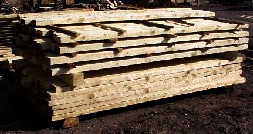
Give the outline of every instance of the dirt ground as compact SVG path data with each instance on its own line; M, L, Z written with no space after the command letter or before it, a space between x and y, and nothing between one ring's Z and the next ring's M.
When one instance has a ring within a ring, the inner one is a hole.
M15 80L15 76L12 76L2 70L0 74L4 76L4 80L0 81L0 133L37 133L41 134L60 133L85 133L118 133L122 134L127 133L159 134L192 133L209 133L232 134L237 133L248 134L253 133L253 61L245 61L243 65L243 74L246 78L246 83L230 87L214 89L208 91L195 93L146 103L119 109L107 111L85 116L81 116L79 125L75 127L67 129L63 129L59 128L59 124L47 122L44 117L38 116L36 111L30 103L22 97L19 97L15 92L18 87ZM223 7L221 8L216 6L210 9L216 10L217 16L222 17L231 18L243 14L253 15L253 11L234 11L236 9L230 9L233 11L224 11ZM199 8L206 9L205 7L197 7Z

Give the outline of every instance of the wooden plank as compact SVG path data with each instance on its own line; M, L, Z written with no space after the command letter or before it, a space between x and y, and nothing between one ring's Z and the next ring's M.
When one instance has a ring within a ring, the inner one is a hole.
M111 58L126 57L139 55L150 54L179 51L184 50L189 50L199 48L209 48L223 46L228 46L232 44L234 45L239 44L237 45L243 44L247 44L248 42L248 38L239 38L238 40L232 39L217 40L213 40L210 44L205 41L201 41L190 43L185 43L165 44L161 44L153 45L142 47L126 48L121 51L122 52L117 52L117 50L108 50L95 52L79 53L77 54L73 57L64 56L60 56L56 54L50 53L46 53L45 56L47 60L44 63L51 66L54 65L68 63L74 63L79 62L106 59Z
M233 24L225 23L217 21L200 19L188 19L184 20L188 23L190 23L194 24L194 26L190 26L172 21L167 20L159 21L149 21L151 22L168 26L172 26L171 30L166 30L162 28L152 27L146 26L141 24L137 24L132 22L113 23L103 24L112 27L119 28L125 31L124 33L119 35L118 32L110 30L106 30L102 28L91 25L72 26L68 26L62 27L63 29L76 32L81 35L79 36L74 38L65 34L57 32L54 32L53 36L54 40L58 43L71 43L81 41L101 40L112 39L117 39L131 37L136 37L151 36L167 34L172 35L186 33L203 32L207 31L228 30L234 30L244 28L248 28L247 24L243 25L237 24Z
M108 43L103 41L101 42L97 42L91 43L93 42L83 43L79 43L75 46L70 46L54 43L51 39L43 38L35 38L34 41L39 47L42 50L47 50L49 49L55 51L59 54L75 53L80 52L84 52L94 50L100 50L110 48L121 48L137 46L143 46L155 44L168 43L172 43L186 41L202 40L219 39L233 37L233 38L240 37L248 37L249 33L246 31L234 31L232 32L214 32L199 34L192 34L178 35L175 37L158 36L154 37L144 38L134 38L119 40L117 42L113 43Z
M131 80L131 81L142 78L146 79L147 78L154 77L157 75L163 75L167 73L168 72L174 73L177 71L186 72L193 69L189 69L188 65L193 66L192 63L194 58L187 60L187 66L183 65L185 64L185 60L170 61L172 62L170 63L150 64L148 67L146 66L127 67L127 68L109 70L101 71L97 71L94 73L99 74L94 76L86 73L85 78L84 80L83 74L74 74L58 76L58 78L59 78L66 82L66 83L61 82L61 85L59 80L52 80L57 78L52 78L49 76L45 75L45 78L32 78L35 82L36 81L43 84L39 84L39 85L43 85L42 88L44 90L50 90L50 92L59 93L67 91L76 90L81 88L85 88L94 86L103 85L122 82L123 81L127 81ZM236 59L237 60L233 59L230 60L236 60L234 62L230 62L230 64L241 62L242 58L238 58ZM202 67L206 64L204 59L203 63L199 63L199 65L194 64L197 67ZM54 81L58 81L56 86L54 82ZM166 70L167 66L171 67L170 68ZM199 58L197 58L197 61L199 61ZM220 66L223 63L219 63ZM176 65L180 63L180 66ZM90 74L94 74L92 71ZM34 73L30 74L34 76ZM203 59L205 57L202 57L202 61ZM208 63L211 62L210 60ZM214 65L217 66L219 65ZM123 72L121 71L124 70ZM136 71L139 70L141 71Z
M236 18L236 20L245 21L249 23L253 23L253 16L247 15L241 15L241 16Z
M80 89L80 91L81 92L76 91L76 93L78 92L78 94L71 96L65 97L60 99L54 100L49 101L49 106L52 106L53 110L63 109L66 108L77 105L88 103L90 100L90 96L93 96L93 99L103 101L105 100L99 100L105 97L107 97L111 95L122 94L130 90L138 90L143 88L147 85L158 85L155 83L158 83L162 81L165 82L165 81L171 83L177 83L183 80L185 81L188 80L192 79L201 78L208 76L226 73L227 72L237 71L241 69L241 68L240 64L231 64L233 65L229 65L214 67L195 70L189 70L185 72L172 73L172 74L169 73L161 75L157 75L153 77L144 78L133 80L116 83L116 82L111 84L95 86L95 87L84 88Z
M0 16L0 20L10 19L17 18L19 16L16 14L2 14L1 12Z
M159 86L161 89L161 85L166 84L167 88L174 89L179 87L183 87L191 85L195 82L195 84L199 84L206 83L201 79L209 80L213 80L211 79L205 79L209 77L221 76L219 75L226 76L226 74L222 73L220 74L213 75L202 77L192 78L192 82L187 82L190 81L188 78L169 79L152 83L148 83L144 85L133 87L132 86L130 90L127 86L123 88L114 88L114 93L105 95L106 96L94 96L94 98L87 98L87 95L84 97L88 99L86 100L80 100L79 102L69 103L61 105L53 106L52 108L54 116L55 115L61 114L74 112L76 110L81 110L80 108L84 106L94 107L95 104L95 106L100 103L104 104L109 101L115 99L123 97L123 98L135 95L142 95L148 93L156 92L159 91ZM241 75L239 73L237 77ZM242 72L240 71L234 71L237 72Z
M12 48L4 48L6 49L0 48L0 52L1 54L4 53L11 53L12 52Z
M137 20L147 20L154 19L175 18L197 17L208 17L215 16L214 12L196 10L186 9L180 9L174 10L176 9L163 8L165 9L155 9L133 10L128 10L106 11L102 11L80 12L76 12L68 13L70 12L54 13L30 14L26 14L20 15L21 21L23 24L28 25L44 26L46 25L63 24L84 23L106 22L111 21L116 21Z
M11 38L5 38L0 40L1 45L5 43L12 42L14 40Z
M100 75L96 75L92 77L85 78L82 85L80 85L81 88L85 88L94 87L101 85L105 85L109 84L118 83L125 81L134 81L138 79L154 77L158 75L164 75L169 73L172 74L183 72L186 72L190 70L196 70L221 66L225 66L231 64L237 64L243 61L243 57L237 57L234 59L229 60L221 59L220 58L225 55L223 55L218 58L213 56L204 56L200 58L198 57L187 59L181 59L173 61L164 62L160 62L153 64L144 65L134 66L125 67L121 69L110 69L110 71L106 70L106 74L100 71L96 71L96 73L101 73L101 77ZM67 98L76 94L88 93L87 92L87 90L82 90L78 89L80 90L74 90L73 92L55 93L49 93L50 97L51 95L51 100Z
M13 57L8 57L8 60L11 65L13 62L14 61L23 59L23 57L14 55Z
M52 31L48 30L50 29L42 28L36 28L35 26L34 31L35 29L35 34L43 37L48 37L52 35Z
M5 57L0 57L0 62L4 62L9 60Z
M0 40L2 40L13 39L14 36L12 35L8 35L6 36L0 36Z
M166 84L165 85L161 85L162 87L155 89L160 89L160 91L149 93L143 95L139 95L139 94L131 96L132 97L128 96L125 98L121 97L119 100L115 99L116 100L110 100L111 103L107 103L107 105L101 105L101 104L96 107L91 108L86 106L79 108L82 110L75 110L74 112L70 113L65 113L61 115L55 115L52 117L52 121L60 120L65 118L72 117L77 117L77 116L86 114L93 113L100 111L108 110L113 108L124 107L128 105L132 105L134 104L141 103L153 100L170 97L181 94L185 94L209 89L214 88L230 85L243 82L245 81L244 79L238 76L239 75L235 73L233 74L234 73L225 76L231 78L232 79L222 79L224 76L216 79L212 79L212 82L208 81L204 81L204 83L198 84L194 84L190 86L180 87L173 89L168 88Z
M70 85L75 86L75 87L78 86L82 85L84 81L83 82L84 78L84 74L82 73L74 73L76 74L64 75L60 75L56 77L62 80Z
M182 52L168 53L161 54L148 57L137 57L121 59L109 60L104 60L96 62L83 63L79 63L75 64L75 68L67 68L55 67L51 67L49 68L45 66L44 69L49 71L50 75L54 76L55 75L68 74L81 72L86 71L97 70L116 67L133 65L138 64L149 63L157 61L162 61L175 59L182 58L197 56L227 52L232 51L236 51L240 50L247 49L247 44L243 44L245 45L239 45L238 47L234 46L230 46L224 47L215 48L205 49L205 51L201 50L191 50Z

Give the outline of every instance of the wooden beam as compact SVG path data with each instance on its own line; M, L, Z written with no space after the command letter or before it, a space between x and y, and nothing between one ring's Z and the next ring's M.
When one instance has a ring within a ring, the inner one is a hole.
M134 58L109 60L100 61L87 63L79 63L75 64L75 68L69 69L64 68L52 67L44 66L44 69L49 71L50 75L54 76L55 75L60 75L65 74L76 73L85 71L98 70L108 68L118 67L139 64L149 63L157 61L162 61L189 57L198 56L210 54L221 53L232 51L236 51L240 50L247 49L247 44L243 44L238 47L234 46L215 48L211 48L204 52L200 50L194 50L186 51L178 53L170 53L160 54L149 57L134 57Z
M44 26L46 25L63 24L84 23L106 22L111 21L109 22L113 22L131 20L146 20L166 18L175 18L196 17L208 17L215 16L214 12L196 10L188 9L187 8L181 9L175 9L165 8L163 9L155 9L133 10L128 10L106 11L96 11L84 12L76 11L68 12L54 13L28 14L24 14L20 15L21 21L23 24L28 25Z

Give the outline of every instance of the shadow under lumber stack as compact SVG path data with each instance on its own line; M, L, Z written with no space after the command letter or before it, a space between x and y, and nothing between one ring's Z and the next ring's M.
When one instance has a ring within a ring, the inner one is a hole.
M22 92L29 92L29 95L37 106L43 111L49 111L51 115L52 121L67 119L81 115L112 109L178 95L241 83L245 81L241 74L241 63L244 59L236 52L239 50L247 49L248 38L249 34L245 29L249 25L240 24L230 21L214 18L215 14L211 12L198 10L194 10L186 8L181 9L168 8L170 9L160 9L104 11L89 11L83 12L79 11L67 12L50 12L35 14L26 14L20 15L21 21L21 26L25 32L19 35L16 52L25 59L17 61L13 65L16 70L20 70L21 78L21 85L26 89Z
M9 69L11 64L13 60L18 59L21 57L16 57L12 52L14 44L15 37L17 36L17 29L15 29L15 23L11 22L17 20L18 17L17 14L0 14L0 68L3 69Z

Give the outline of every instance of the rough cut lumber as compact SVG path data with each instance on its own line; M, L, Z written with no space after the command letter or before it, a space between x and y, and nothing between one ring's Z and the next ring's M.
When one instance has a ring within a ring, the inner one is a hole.
M59 115L61 114L74 112L77 110L89 109L87 108L92 107L99 105L103 105L107 102L112 100L125 98L125 100L129 100L125 97L128 97L150 93L154 93L159 91L164 88L164 86L173 91L173 89L175 90L176 88L185 87L192 85L200 85L203 83L207 83L203 81L209 81L209 82L218 78L221 78L222 76L226 76L228 75L226 73L220 74L207 76L196 78L192 78L192 80L191 80L186 77L187 78L175 79L171 79L159 81L152 83L146 83L145 85L141 85L136 87L128 88L127 86L121 89L124 91L118 91L114 89L118 88L114 88L113 94L109 94L104 96L100 96L90 97L89 99L68 105L71 107L64 107L67 106L67 105L55 106L59 108L56 108L52 107L54 116L55 115ZM241 71L236 71L234 72L229 72L228 74L234 74L233 76L238 77L236 78L240 77ZM186 90L188 89L183 89Z
M179 87L175 88L177 89L172 89L168 88L166 83L162 84L161 87L155 87L155 89L159 89L159 91L148 93L141 95L137 94L137 95L126 96L124 95L125 98L119 96L120 98L121 99L111 100L108 102L110 103L97 105L96 107L85 106L79 109L82 109L80 110L75 110L74 112L61 114L62 115L53 115L52 118L53 121L59 120L70 117L75 117L81 115L107 110L114 108L123 107L130 105L136 104L158 99L170 97L177 95L185 94L194 92L199 91L207 90L208 89L231 85L241 83L245 81L244 78L240 77L238 73L230 73L232 74L224 75L226 76L222 75L220 77L213 79L210 77L206 79L202 79L200 80L205 80L204 83L198 84L194 84L189 86ZM224 77L230 78L232 79L224 79Z
M115 31L108 29L103 29L103 28L92 25L70 26L65 26L60 28L71 31L74 31L80 34L80 35L74 38L73 37L56 31L53 33L54 39L57 43L71 43L81 41L101 40L112 39L117 39L121 38L134 37L151 36L167 34L172 35L185 33L204 32L208 31L225 30L233 30L245 28L249 28L247 24L241 25L243 24L231 24L212 20L198 19L185 19L186 23L194 24L194 26L190 26L173 21L169 20L155 21L147 21L157 24L161 24L167 26L171 26L172 28L168 30L163 29L165 28L152 27L137 23L130 22L126 23L127 22L118 23L114 23L102 24L110 27L114 27L126 31L120 35L117 31Z
M181 72L172 74L157 75L153 77L147 78L143 78L135 80L126 81L122 82L109 84L105 85L101 85L93 87L86 88L80 89L80 92L76 91L78 94L71 96L55 100L51 100L48 105L53 107L53 110L62 109L70 107L74 107L76 105L85 104L89 101L91 96L96 100L104 101L100 99L111 95L122 94L130 90L138 90L144 88L148 85L160 85L156 83L164 82L173 84L174 83L178 83L181 81L189 81L197 78L201 78L213 75L224 74L228 72L237 71L241 69L240 64L231 64L233 65L228 65L216 67L207 68L196 70L190 70L185 72Z
M191 82L188 78L176 79L170 79L162 81L160 81L152 83L148 83L145 85L137 86L136 88L132 88L130 89L126 87L121 89L123 90L122 92L117 90L114 91L113 94L108 94L104 96L97 96L93 98L89 98L89 99L78 102L56 106L53 106L52 108L55 115L67 113L71 112L75 112L72 110L83 110L79 108L82 108L93 107L98 103L102 103L100 105L107 102L108 101L118 98L119 99L126 96L127 97L135 95L142 95L142 94L154 92L159 91L159 89L162 89L161 85L165 84L169 87L166 88L174 89L180 87L184 87L193 84L194 81L196 85L199 84L203 83L203 79L211 81L210 77L214 77L214 78L218 76L219 78L222 76L226 76L226 74L219 74L215 75L212 75L201 78L193 78ZM242 71L238 71L238 76L236 77L240 77L239 73ZM176 84L172 83L174 82L178 83ZM66 106L70 106L71 107L66 107ZM113 89L118 89L116 88L115 88ZM208 78L210 79L205 79ZM85 106L87 107L82 107Z
M18 62L14 61L14 65L21 78L20 83L24 88L27 93L41 110L49 113L53 121L76 118L77 116L126 106L153 100L215 88L245 82L245 78L241 77L243 57L238 54L238 50L247 49L249 32L245 30L249 25L238 22L213 18L214 12L202 11L187 9L169 8L167 9L156 9L117 11L73 11L33 13L19 15L20 19L19 30L22 31L16 39L17 46L16 53L24 57L24 62ZM9 42L12 35L9 24L0 28L0 42ZM0 51L0 55L11 56L10 49L3 47Z
M19 16L16 14L10 14L6 15L8 14L2 14L1 12L0 17L0 19L1 21L5 19L9 19L8 20L17 18Z
M121 51L122 52L118 52L115 50L108 50L95 52L79 53L77 54L73 57L64 56L60 56L56 54L51 53L47 53L45 54L46 60L44 63L51 66L52 65L68 63L74 63L79 62L106 59L111 58L124 57L140 55L147 54L152 54L177 51L185 50L189 50L199 48L207 48L223 46L228 46L232 44L234 45L239 44L237 45L243 44L247 44L248 42L248 38L240 38L238 39L232 39L214 40L210 43L204 42L206 41L201 41L189 43L185 43L165 44L160 44L150 46L142 47L126 48Z
M75 46L70 46L54 43L51 39L43 38L35 38L34 41L37 46L42 50L50 50L48 49L55 51L59 54L75 53L80 52L84 52L94 50L100 50L110 48L121 48L137 46L143 46L155 44L167 43L171 43L187 41L205 40L230 38L248 37L249 33L245 31L234 31L228 32L230 31L226 32L212 32L208 33L208 32L201 34L192 34L180 35L176 35L176 37L167 37L161 36L145 38L134 38L119 40L117 42L113 43L109 43L102 41L103 42L99 42L91 43L93 42L83 43L79 43Z
M235 19L243 21L253 23L253 16L246 15L242 15L239 17Z
M30 14L26 14L20 15L21 21L23 24L28 25L44 26L47 25L63 24L84 23L105 22L111 21L115 22L116 21L137 20L163 19L168 18L177 18L198 17L212 17L216 15L213 12L196 10L186 9L173 9L166 8L162 9L155 9L133 10L128 10L106 11L102 11L80 12L76 12L68 13L70 12L54 13Z
M45 28L34 28L35 32L34 34L44 37L47 37L52 35L52 32L49 30Z
M49 67L51 68L49 68L45 66L44 69L48 71L49 71L50 75L54 76L55 75L68 74L81 72L94 70L98 70L108 68L118 67L123 66L127 66L137 64L149 63L157 61L171 60L174 59L190 57L197 56L206 55L210 54L221 53L240 50L247 49L247 44L242 44L244 45L234 46L220 47L207 49L203 50L193 50L178 52L172 53L168 53L160 54L148 57L138 57L121 59L109 60L104 60L96 62L84 63L79 63L75 64L75 68Z
M236 20L234 21L238 21L242 23L250 25L249 26L249 28L247 29L249 33L249 49L253 49L253 16L249 16L243 15L234 19Z
M15 14L5 15L7 14L2 14L0 13L0 48L0 56L1 68L8 69L10 68L10 64L11 64L13 60L16 60L20 58L21 57L15 57L14 53L13 55L12 53L13 39L16 35L17 31L14 26L11 25L11 21L17 19L17 15Z
M61 79L68 84L74 86L79 86L83 84L84 76L84 74L82 73L77 73L73 74L67 75L62 75L56 76Z
M159 62L155 64L141 65L135 66L131 66L122 68L106 70L96 71L99 74L101 74L101 76L97 75L94 76L87 74L87 78L83 79L83 84L79 86L81 88L78 88L72 92L54 93L49 93L51 97L51 100L58 99L66 98L76 94L79 94L86 93L86 90L81 90L79 89L93 87L101 85L105 85L109 84L118 83L125 81L133 81L138 79L156 77L154 76L160 75L164 75L169 73L172 74L183 72L186 72L192 70L196 70L221 66L225 66L231 64L237 64L243 61L243 57L239 56L235 59L231 59L230 61L226 59L220 59L220 58L225 56L223 55L219 57L219 58L211 56L202 56L201 58L197 57L195 57L188 59L181 59L165 62ZM49 84L49 85L54 83L51 82L47 83ZM86 73L83 74L86 76Z

